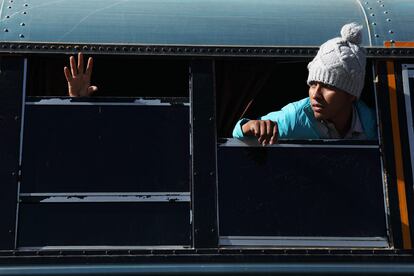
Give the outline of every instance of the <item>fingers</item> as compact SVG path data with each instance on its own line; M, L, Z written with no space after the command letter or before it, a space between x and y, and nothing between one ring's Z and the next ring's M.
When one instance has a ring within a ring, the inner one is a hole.
M87 66L85 73L87 75L90 77L91 77L93 66L93 58L91 57L88 59Z
M269 144L271 145L276 143L278 138L278 126L276 122L273 128L273 134L270 140Z
M247 135L251 135L255 136L258 140L259 143L263 145L272 144L276 143L277 139L277 126L274 121L266 120L252 120L247 123L249 128Z
M71 72L73 77L77 75L77 71L76 62L74 56L70 56L70 62Z
M84 72L84 66L83 55L80 51L78 54L78 66L77 68L78 74L83 74Z
M71 82L72 80L73 79L71 74L69 68L65 66L64 69L64 74L66 78L67 82Z
M258 138L259 143L264 144L266 144L267 134L267 130L266 121L258 121L260 122L259 126L260 124L260 132L259 130L260 134L259 139Z

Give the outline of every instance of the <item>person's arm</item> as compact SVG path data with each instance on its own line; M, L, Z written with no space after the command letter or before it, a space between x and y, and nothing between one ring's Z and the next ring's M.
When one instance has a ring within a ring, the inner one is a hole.
M79 52L78 57L78 61L76 66L76 60L74 56L70 56L70 70L65 65L64 69L64 73L68 84L68 95L71 97L85 97L90 96L99 89L95 86L90 86L90 82L93 66L93 60L90 56L87 63L86 70L84 69L84 65L83 54Z
M234 128L233 133L233 138L241 138L246 136L257 137L259 143L263 145L270 144L275 144L279 138L290 138L293 134L296 122L296 110L295 105L292 103L284 107L280 111L272 112L255 120L243 119L239 120Z
M276 122L269 120L250 120L241 126L241 128L244 136L253 136L257 138L259 143L263 145L271 144L271 145L276 143L278 138L278 126Z
M254 120L244 119L239 120L234 128L233 133L233 138L241 138L249 136L257 138L259 143L263 145L272 144L276 144L278 137L278 127L276 122L271 120L272 119L267 118L263 120L260 117L258 120Z

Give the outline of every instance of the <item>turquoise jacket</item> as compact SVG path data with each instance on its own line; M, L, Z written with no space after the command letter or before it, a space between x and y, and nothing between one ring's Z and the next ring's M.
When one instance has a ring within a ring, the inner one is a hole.
M278 139L321 139L321 137L316 126L316 120L313 114L309 98L304 99L291 103L282 108L280 111L272 112L262 117L258 118L260 120L270 120L276 122L278 126ZM376 118L374 111L368 107L361 101L356 101L356 107L366 138L372 140L377 139ZM237 123L233 131L233 138L240 138L244 137L241 126L249 120L247 119L240 119Z

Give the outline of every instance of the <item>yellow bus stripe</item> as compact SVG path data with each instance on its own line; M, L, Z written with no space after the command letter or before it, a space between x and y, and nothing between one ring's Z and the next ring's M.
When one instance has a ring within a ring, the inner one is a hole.
M389 92L391 112L392 129L393 133L394 151L394 155L396 171L397 181L397 187L399 202L400 215L402 232L403 244L403 249L412 249L410 229L408 214L406 195L404 174L403 167L402 151L399 125L398 110L396 88L396 84L394 68L394 62L390 61L387 61L387 75Z

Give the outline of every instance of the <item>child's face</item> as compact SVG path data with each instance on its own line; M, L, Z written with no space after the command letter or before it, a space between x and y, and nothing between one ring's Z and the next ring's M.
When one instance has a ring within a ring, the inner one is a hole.
M314 115L317 120L324 120L334 122L342 116L349 114L349 112L345 112L352 106L352 102L357 98L345 92L319 82L311 82L309 88L309 95L312 108Z

